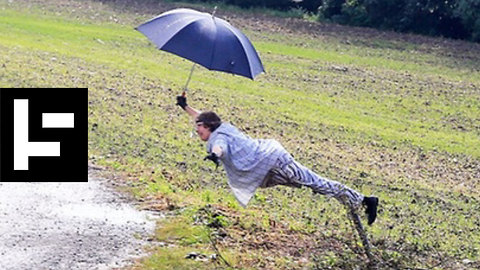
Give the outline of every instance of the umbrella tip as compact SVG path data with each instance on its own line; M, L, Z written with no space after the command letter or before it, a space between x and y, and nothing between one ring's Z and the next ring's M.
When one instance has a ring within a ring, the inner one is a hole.
M217 6L215 6L213 12L212 13L212 17L214 17L217 10Z

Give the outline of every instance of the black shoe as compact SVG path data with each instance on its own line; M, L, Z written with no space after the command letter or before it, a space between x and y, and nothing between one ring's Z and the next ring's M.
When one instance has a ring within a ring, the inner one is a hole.
M366 206L366 208L365 212L368 216L368 225L370 225L376 220L377 212L377 208L379 203L379 199L376 197L364 197L362 204Z

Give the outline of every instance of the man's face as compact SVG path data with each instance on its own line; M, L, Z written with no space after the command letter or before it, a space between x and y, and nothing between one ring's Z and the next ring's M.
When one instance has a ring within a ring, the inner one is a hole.
M203 125L203 122L197 122L196 125L196 131L200 138L204 141L208 141L208 140L210 136L211 132L208 128Z

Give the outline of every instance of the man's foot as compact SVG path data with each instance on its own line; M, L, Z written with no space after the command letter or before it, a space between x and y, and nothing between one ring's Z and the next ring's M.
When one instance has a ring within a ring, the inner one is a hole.
M378 203L379 203L379 199L376 197L364 197L362 204L366 206L366 208L365 212L368 216L368 225L370 225L376 220Z

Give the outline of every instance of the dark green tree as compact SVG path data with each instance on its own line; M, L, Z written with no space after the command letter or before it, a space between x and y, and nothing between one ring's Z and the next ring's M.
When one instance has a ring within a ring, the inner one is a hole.
M469 34L469 38L473 41L480 42L480 0L457 0L455 6L453 13L456 17L460 19L464 28Z

